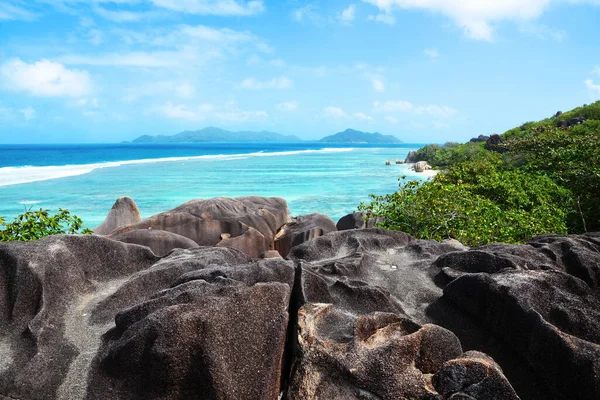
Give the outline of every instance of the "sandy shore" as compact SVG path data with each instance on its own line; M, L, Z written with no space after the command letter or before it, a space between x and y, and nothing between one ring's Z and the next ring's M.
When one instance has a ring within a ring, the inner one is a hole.
M418 173L428 177L429 178L435 177L435 176L442 171L439 170L425 170L424 172Z

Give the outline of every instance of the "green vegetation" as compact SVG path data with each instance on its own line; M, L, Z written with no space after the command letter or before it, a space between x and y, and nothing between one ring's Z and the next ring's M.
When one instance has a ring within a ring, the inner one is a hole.
M29 210L22 214L14 218L14 222L6 223L4 217L0 217L0 242L13 241L33 241L50 235L59 234L75 234L79 233L88 234L93 233L87 229L82 229L82 221L78 216L71 215L69 211L59 208L58 213L52 216L48 210L33 211Z
M367 213L370 218L384 218L381 227L404 231L420 238L440 240L453 237L467 245L474 246L495 242L520 243L538 234L551 233L581 233L589 231L600 231L600 148L600 101L591 105L581 107L556 117L537 122L529 122L502 135L504 142L498 146L501 152L487 151L482 143L428 145L417 152L417 159L428 161L432 166L446 170L430 181L424 182L401 180L400 189L395 193L383 196L372 196L372 203L360 205L359 210ZM567 127L565 123L574 118L585 118L586 122Z

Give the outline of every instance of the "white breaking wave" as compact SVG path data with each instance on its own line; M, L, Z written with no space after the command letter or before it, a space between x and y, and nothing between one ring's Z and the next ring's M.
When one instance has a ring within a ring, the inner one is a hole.
M275 152L258 152L242 154L211 155L176 157L118 161L76 165L52 166L38 166L4 167L0 167L0 186L7 186L63 178L77 176L87 174L97 169L118 167L128 165L168 162L175 162L195 160L218 160L223 161L250 158L251 157L263 157L284 156L315 153L327 153L350 152L354 150L353 148L325 148L318 150L302 150ZM35 203L22 203L25 204L37 204Z

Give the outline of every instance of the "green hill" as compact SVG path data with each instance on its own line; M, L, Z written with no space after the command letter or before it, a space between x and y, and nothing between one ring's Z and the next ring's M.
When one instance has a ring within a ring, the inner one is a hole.
M346 130L327 137L320 140L320 142L335 143L358 143L381 144L399 144L404 143L396 137L389 135L385 135L378 133L371 133L359 131L351 129Z
M421 148L412 157L412 161L426 161L435 168L445 170L432 180L423 184L415 181L403 182L398 192L385 196L374 196L372 203L360 205L362 210L385 219L384 227L406 231L418 237L433 239L454 238L468 245L479 245L498 241L517 243L525 241L535 235L549 233L579 233L600 231L600 105L600 101L563 113L559 112L541 121L525 123L500 135L482 136L464 144L448 143L443 146L431 145Z
M214 127L208 127L197 131L185 131L175 135L169 136L161 135L155 136L143 135L132 141L132 143L191 143L210 142L233 143L256 142L301 142L302 140L296 136L291 135L287 136L276 133L265 131L256 132L252 131L245 131L233 132Z

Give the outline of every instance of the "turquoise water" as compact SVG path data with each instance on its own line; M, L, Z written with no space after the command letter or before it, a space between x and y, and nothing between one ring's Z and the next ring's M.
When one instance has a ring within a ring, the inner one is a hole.
M111 145L83 146L0 146L0 216L12 217L30 207L49 209L66 208L83 219L86 227L94 227L102 222L117 197L130 196L136 201L144 218L172 208L191 199L223 196L230 197L251 195L284 197L287 201L292 215L320 212L335 220L355 210L359 203L368 200L368 194L387 194L397 188L399 176L423 178L403 165L385 166L385 160L404 159L408 153L422 145L403 145L387 147L347 146L302 143L298 144L182 145L156 146Z

